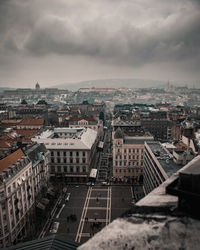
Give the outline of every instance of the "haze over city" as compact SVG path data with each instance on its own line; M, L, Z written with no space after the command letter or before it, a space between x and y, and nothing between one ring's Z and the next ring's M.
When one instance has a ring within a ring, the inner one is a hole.
M36 81L40 82L43 87L55 86L56 84L69 83L95 79L120 78L136 78L166 81L186 82L190 85L198 87L199 83L200 46L200 2L195 0L171 1L152 0L128 1L119 0L115 1L92 1L36 0L30 1L16 0L0 1L0 35L1 39L0 46L0 87L34 87Z
M0 0L0 249L11 250L49 249L88 250L150 250L199 250L200 240L200 72L200 0L45 0Z

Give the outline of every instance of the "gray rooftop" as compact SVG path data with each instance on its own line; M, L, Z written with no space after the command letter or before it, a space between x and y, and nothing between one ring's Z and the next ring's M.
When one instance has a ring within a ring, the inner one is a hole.
M147 142L147 144L150 148L153 153L167 175L169 177L173 175L176 172L182 168L182 166L178 165L175 163L174 163L172 154L171 154L164 148L160 142L154 142L150 141L152 142Z
M185 166L189 166L188 167L181 170L180 173L191 175L199 175L200 173L200 156L198 156L196 157Z
M125 136L124 139L124 143L127 144L144 144L145 141L152 141L155 139L151 136L147 136L149 135L145 136Z

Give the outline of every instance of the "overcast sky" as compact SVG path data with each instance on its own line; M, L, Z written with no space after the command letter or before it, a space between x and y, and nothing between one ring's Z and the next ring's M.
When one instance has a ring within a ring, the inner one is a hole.
M200 85L200 0L70 0L0 0L0 86L21 87L33 87L38 80L42 88L58 84L76 82L84 80L112 78L135 78L180 81L185 80Z

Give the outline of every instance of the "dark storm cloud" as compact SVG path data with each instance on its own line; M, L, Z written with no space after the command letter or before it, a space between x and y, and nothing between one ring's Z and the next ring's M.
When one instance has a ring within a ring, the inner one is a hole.
M18 57L37 58L44 58L50 55L71 56L84 56L92 58L102 63L106 63L110 65L121 65L129 67L135 66L140 67L147 64L154 63L180 63L185 67L193 69L197 68L200 62L200 1L196 0L171 0L167 1L159 0L134 0L124 1L120 0L116 1L75 0L33 0L29 1L25 0L0 0L0 64L11 63L15 63ZM12 57L12 61L8 62L10 57Z

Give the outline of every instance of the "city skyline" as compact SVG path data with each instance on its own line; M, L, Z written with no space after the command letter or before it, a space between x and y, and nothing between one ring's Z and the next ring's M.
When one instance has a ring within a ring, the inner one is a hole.
M145 0L137 1L80 1L31 1L8 0L10 1L0 1L0 33L1 37L0 48L0 87L24 87L33 88L37 80L44 87L49 87L64 83L70 83L96 79L136 78L168 81L186 81L197 86L199 84L200 42L199 36L200 8L199 1L194 0L174 1Z

